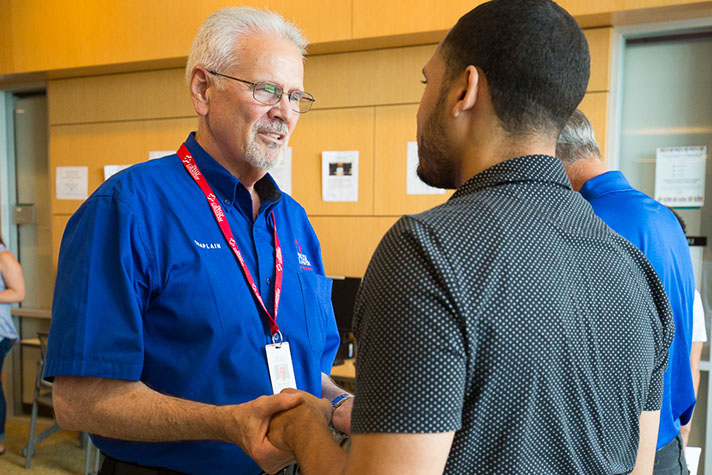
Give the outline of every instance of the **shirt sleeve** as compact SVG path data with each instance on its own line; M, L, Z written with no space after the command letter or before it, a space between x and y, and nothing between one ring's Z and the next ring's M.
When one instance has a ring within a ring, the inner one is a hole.
M60 251L53 303L53 312L45 373L45 377L64 376L83 376L135 380L140 378L143 365L143 334L142 315L149 298L149 263L151 259L141 238L142 224L134 217L131 206L112 195L95 194L86 201L69 221L64 234Z
M695 291L693 309L693 327L692 342L706 342L708 338L707 338L704 309L700 293L696 289Z
M643 411L656 411L661 410L663 397L665 373L667 369L669 357L669 348L672 342L675 331L672 308L671 308L663 286L651 265L648 264L645 274L648 281L648 288L655 304L651 309L653 325L653 335L655 350L655 360L646 401L643 407Z
M447 432L459 429L465 390L465 346L454 292L456 280L441 250L442 246L428 228L413 218L404 217L388 232L376 250L365 276L356 304L354 331L358 342L356 395L352 417L352 432L427 433Z

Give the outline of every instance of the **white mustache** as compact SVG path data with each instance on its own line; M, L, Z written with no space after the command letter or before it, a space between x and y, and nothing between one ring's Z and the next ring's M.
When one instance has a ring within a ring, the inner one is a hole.
M282 122L273 122L275 123L265 126L260 126L256 129L258 133L267 132L279 133L286 136L288 134L288 130L286 124Z

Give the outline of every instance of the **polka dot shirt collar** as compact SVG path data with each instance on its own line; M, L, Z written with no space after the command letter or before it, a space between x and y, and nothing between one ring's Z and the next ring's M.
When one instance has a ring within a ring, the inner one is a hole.
M527 155L510 159L499 163L481 172L468 180L453 194L452 199L471 194L486 188L507 183L529 182L538 181L557 184L565 188L572 189L570 181L559 159L548 155Z

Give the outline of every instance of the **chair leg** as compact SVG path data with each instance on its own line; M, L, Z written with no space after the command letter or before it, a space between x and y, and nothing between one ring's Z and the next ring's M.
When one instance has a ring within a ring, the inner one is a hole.
M27 445L23 451L25 458L25 469L30 469L31 459L34 454L36 424L38 409L38 400L40 392L40 386L39 382L42 375L43 367L43 363L40 359L37 364L37 370L33 400L33 403L31 415L30 428Z
M100 459L101 455L100 451L93 443L90 436L86 433L82 433L86 438L85 468L84 475L97 475L99 471ZM92 458L92 452L94 452L94 456Z
M34 454L35 438L36 425L38 409L38 405L35 397L35 401L33 403L31 415L30 428L27 445L23 451L23 455L25 456L25 469L29 469L31 464L31 460Z
M100 450L95 446L96 449L94 463L92 475L98 475L98 474L100 470L101 461L101 457L102 455Z
M85 464L84 475L91 475L91 465L92 453L93 445L90 439L85 432L82 432L82 438L86 449L85 452Z

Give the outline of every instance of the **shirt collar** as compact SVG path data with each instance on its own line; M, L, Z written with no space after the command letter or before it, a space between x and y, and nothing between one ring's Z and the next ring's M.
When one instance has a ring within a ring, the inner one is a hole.
M215 193L224 201L236 202L238 192L248 192L238 178L233 175L225 168L209 155L195 139L195 132L191 132L185 142L186 146L194 159L200 170ZM262 202L262 209L281 200L281 191L272 177L268 173L261 179L255 183L255 188L259 195Z
M546 155L528 155L507 160L499 163L481 172L468 180L452 195L451 199L474 193L483 189L507 183L538 182L552 183L572 190L571 184L560 160L554 157Z
M588 201L589 201L609 193L631 188L630 184L623 174L619 171L608 171L592 178L585 182L580 191L581 195Z

